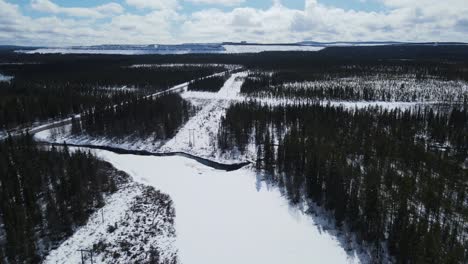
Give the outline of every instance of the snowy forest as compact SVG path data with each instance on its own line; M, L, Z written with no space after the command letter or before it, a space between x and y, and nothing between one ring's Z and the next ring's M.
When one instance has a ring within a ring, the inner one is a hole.
M315 262L332 263L423 263L466 264L468 254L468 48L457 45L426 46L403 45L375 47L331 47L315 52L273 52L226 54L133 55L73 54L24 54L0 49L0 75L11 76L0 81L0 263L89 263L93 257L96 263L190 263L213 257L207 264L221 263L228 258L233 263L262 263L266 251L271 264L284 263L284 258L295 264ZM105 210L109 217L101 222Z
M122 140L130 137L137 138L147 138L151 137L155 140L165 140L173 137L178 128L186 122L195 112L196 108L176 94L169 94L157 98L147 97L139 97L131 99L125 103L117 107L96 106L93 110L85 111L82 116L80 121L72 118L71 134L75 136L86 135L94 137L99 136L103 136L115 138Z
M218 92L224 84L226 80L230 77L226 74L222 76L216 76L195 81L191 82L188 87L189 92L190 91L195 91L214 92Z
M42 64L10 65L2 66L3 71L16 76L11 82L0 82L0 129L11 129L21 125L27 125L39 121L45 121L56 118L63 118L73 114L78 114L95 106L104 107L109 107L135 96L146 95L162 91L180 83L209 75L216 72L225 71L223 67L207 66L202 67L196 66L162 67L132 67L92 59L73 62L66 60Z
M448 81L439 76L425 76L409 73L404 74L375 72L375 71L364 71L360 73L346 74L342 77L323 76L306 80L304 76L313 76L313 71L305 72L303 77L298 76L297 72L279 71L269 73L259 72L251 73L242 85L241 92L252 97L267 97L318 101L323 100L354 101L417 102L444 102L464 104L468 104L468 89L464 83L459 81Z
M34 143L31 136L27 135L16 139L10 138L0 144L0 188L1 192L0 215L0 260L7 260L11 263L40 263L49 250L56 247L80 226L86 223L88 216L104 205L103 197L116 191L120 173L109 164L98 159L89 152L77 151L70 152L68 148L43 147ZM121 175L122 179L127 176Z
M390 111L372 108L352 111L329 106L311 105L265 106L254 102L233 104L222 121L218 138L220 148L226 151L237 149L244 152L248 144L253 144L257 150L256 167L263 172L265 179L282 188L293 205L310 201L331 211L338 226L345 226L347 231L356 232L360 241L366 241L374 245L373 262L380 263L384 251L381 242L387 241L390 253L395 256L397 263L462 263L467 259L468 253L467 221L468 213L466 206L468 200L466 180L468 172L460 166L468 154L468 113L466 108L454 109L448 113L436 113L432 110L418 109L413 112L397 110Z

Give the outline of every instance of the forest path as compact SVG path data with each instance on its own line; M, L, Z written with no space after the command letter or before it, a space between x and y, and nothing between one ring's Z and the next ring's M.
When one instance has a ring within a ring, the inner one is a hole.
M220 121L226 110L230 105L232 100L238 97L242 85L248 72L239 72L231 75L231 76L217 93L199 92L188 92L181 94L184 98L190 100L193 96L197 100L201 100L204 105L202 109L183 126L175 136L159 149L159 152L183 152L202 157L215 159L219 157L217 154L217 137Z

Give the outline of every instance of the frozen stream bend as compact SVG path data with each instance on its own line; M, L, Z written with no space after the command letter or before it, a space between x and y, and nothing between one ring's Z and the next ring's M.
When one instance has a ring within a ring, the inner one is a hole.
M230 172L217 170L203 165L193 160L178 156L166 157L159 157L118 154L103 150L94 150L96 154L109 162L118 169L126 172L132 176L135 181L152 186L170 195L174 202L176 210L175 226L177 234L176 245L182 263L226 264L251 263L293 263L297 264L324 263L359 263L358 258L349 256L334 237L321 231L312 218L289 206L287 201L275 187L270 189L262 182L257 180L255 173L250 167Z

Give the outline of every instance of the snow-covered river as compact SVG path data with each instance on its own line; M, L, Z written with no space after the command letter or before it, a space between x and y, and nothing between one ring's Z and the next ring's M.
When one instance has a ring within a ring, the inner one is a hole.
M168 157L159 157L128 155L121 155L102 150L95 150L96 154L108 161L118 169L128 173L138 182L150 185L170 195L175 204L176 214L177 245L181 262L191 264L266 263L270 264L281 263L307 264L314 263L357 263L358 259L349 256L334 237L320 230L312 218L291 207L276 188L268 189L265 184L256 180L255 172L248 167L236 171L228 172L217 170L203 165L193 160L178 156Z

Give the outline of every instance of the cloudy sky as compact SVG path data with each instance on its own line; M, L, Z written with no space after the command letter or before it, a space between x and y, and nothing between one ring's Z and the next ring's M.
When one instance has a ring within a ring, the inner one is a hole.
M415 41L457 41L468 42L468 0L0 0L0 44L65 46L69 45L112 44L137 44L238 41L273 42L293 42L306 40L323 41L357 41L380 40Z

